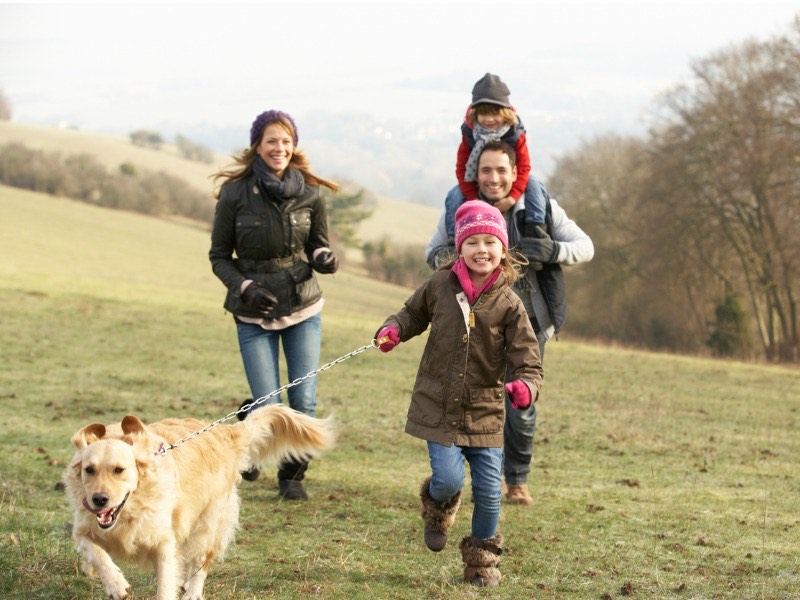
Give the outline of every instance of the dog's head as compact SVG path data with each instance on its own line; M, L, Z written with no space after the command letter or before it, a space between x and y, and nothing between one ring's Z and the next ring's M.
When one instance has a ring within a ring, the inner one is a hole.
M85 509L95 514L98 526L102 529L108 529L114 526L129 497L137 489L142 472L152 466L152 459L143 448L147 448L147 430L140 420L128 415L119 426L106 427L98 422L82 428L73 435L72 442L77 450L64 478L73 498L78 498Z

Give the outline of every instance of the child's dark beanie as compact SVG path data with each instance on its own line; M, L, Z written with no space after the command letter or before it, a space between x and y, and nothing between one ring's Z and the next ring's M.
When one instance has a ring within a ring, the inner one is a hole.
M499 105L508 108L512 108L509 99L510 91L506 84L496 75L487 72L481 79L477 81L472 90L472 99L471 108L480 103L487 103Z

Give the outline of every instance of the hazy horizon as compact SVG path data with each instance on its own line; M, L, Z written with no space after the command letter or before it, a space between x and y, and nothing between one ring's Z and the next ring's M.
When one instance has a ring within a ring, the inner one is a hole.
M275 3L242 5L142 4L136 5L0 4L0 86L12 105L14 120L122 135L138 129L156 130L168 138L181 133L226 154L245 144L253 117L269 107L292 112L300 131L300 145L322 169L355 176L361 166L366 180L383 167L396 172L371 179L372 188L389 178L387 192L415 172L435 171L440 177L419 182L423 196L431 186L439 196L452 178L459 126L474 82L487 71L499 74L511 88L511 100L526 125L535 168L546 173L558 156L600 133L641 134L647 129L647 109L658 95L689 76L692 61L749 38L768 39L786 33L799 7L785 2L735 3L509 3L492 5L456 3ZM370 163L371 159L392 161L395 154L403 154L395 166Z

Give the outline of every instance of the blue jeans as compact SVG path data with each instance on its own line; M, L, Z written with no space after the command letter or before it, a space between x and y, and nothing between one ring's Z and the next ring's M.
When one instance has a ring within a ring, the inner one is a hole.
M502 495L501 488L502 479L501 472L502 448L465 447L453 445L449 447L433 442L428 442L428 448L432 475L429 491L432 498L439 502L447 501L463 488L465 477L465 459L469 462L472 481L472 489L474 504L472 519L472 535L479 539L487 539L496 535Z
M536 406L533 402L528 409L520 410L513 408L507 394L505 401L506 418L504 425L504 447L503 468L506 484L523 484L527 482L527 477L530 472L534 446L534 437L536 422ZM543 363L546 340L538 327L534 326L539 346L542 363ZM533 309L526 306L530 312ZM533 323L536 319L531 319Z
M269 331L255 324L237 323L237 331L241 353L247 378L253 398L256 400L281 387L279 376L279 340L282 344L287 365L289 381L293 381L318 368L320 355L321 333L321 315L317 314L297 324L282 330ZM317 400L316 394L317 380L316 375L287 390L289 405L294 410L314 416ZM269 399L267 403L276 403L283 402L281 395ZM263 403L250 408L254 410L265 404Z
M545 223L547 200L547 193L543 183L531 175L525 190L524 199L525 203L524 212L524 219L526 223ZM445 201L445 224L448 238L455 239L455 214L459 206L464 203L466 199L457 185L448 192Z

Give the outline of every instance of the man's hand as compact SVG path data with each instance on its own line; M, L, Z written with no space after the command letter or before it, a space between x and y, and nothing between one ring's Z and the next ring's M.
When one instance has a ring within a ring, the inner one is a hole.
M274 310L278 303L278 299L270 292L256 282L251 282L240 295L245 304L254 309L264 313L268 313Z
M558 255L558 248L559 244L553 240L541 227L536 227L536 238L523 237L517 241L517 250L527 258L532 263L538 263L547 264L555 262Z
M319 253L313 260L311 265L313 269L322 274L332 274L337 271L339 266L338 259L332 251L327 250Z
M457 254L456 252L454 240L450 239L448 244L440 246L434 249L429 256L427 262L431 269L436 270L449 259Z

